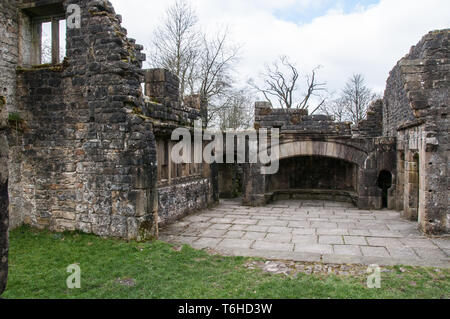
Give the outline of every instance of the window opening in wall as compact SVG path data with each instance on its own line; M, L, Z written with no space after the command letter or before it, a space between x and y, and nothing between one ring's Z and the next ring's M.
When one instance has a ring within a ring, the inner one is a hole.
M61 20L57 18L51 18L50 21L40 22L37 19L36 23L41 23L41 51L40 64L57 64L63 61L66 55L66 20Z
M20 18L21 32L20 42L21 52L20 51L22 65L57 64L63 61L66 54L66 15L62 1L36 7L35 3L27 3L22 6Z
M194 163L194 159L193 152L191 152L191 163L183 163L177 164L173 162L170 158L170 154L175 143L167 139L163 138L157 138L156 144L157 144L158 177L158 183L170 183L175 179L191 177L198 177L202 175L202 164L198 164Z
M51 27L51 22L43 22L41 28L42 26L41 43L41 63L44 64L50 64L52 61L52 48Z
M66 56L66 32L67 24L65 19L59 21L59 49L60 47L59 54L60 62L62 62Z

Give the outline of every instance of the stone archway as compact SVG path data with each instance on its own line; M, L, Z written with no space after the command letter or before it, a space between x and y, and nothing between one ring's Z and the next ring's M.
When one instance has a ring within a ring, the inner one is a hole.
M356 164L360 167L364 167L368 154L365 152L353 146L335 141L298 141L285 143L280 145L280 160L291 157L306 156L319 156L335 158Z
M318 200L350 202L357 205L357 187L358 167L356 164L336 158L321 156L299 156L286 158L280 161L280 167L278 173L266 176L266 193L272 194L272 200L283 199Z
M306 140L302 141L287 142L280 144L280 169L277 174L265 176L265 193L270 199L285 198L297 198L326 199L337 201L349 201L357 205L359 204L359 185L358 180L363 174L361 170L365 168L368 157L367 153L353 146L337 141L316 141Z

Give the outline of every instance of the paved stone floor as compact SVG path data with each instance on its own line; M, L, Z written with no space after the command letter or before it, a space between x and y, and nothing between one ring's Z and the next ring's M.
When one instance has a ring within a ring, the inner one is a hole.
M188 244L197 249L209 249L227 255L255 257L311 262L392 265L418 265L450 268L450 237L432 238L424 237L417 229L417 223L402 219L399 212L385 210L381 211L359 210L349 204L319 201L279 201L265 207L255 208L241 206L237 200L222 201L218 207L189 216L161 230L160 239L171 243Z

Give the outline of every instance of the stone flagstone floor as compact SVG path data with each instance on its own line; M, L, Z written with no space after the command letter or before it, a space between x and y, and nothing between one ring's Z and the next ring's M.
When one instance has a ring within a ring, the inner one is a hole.
M450 237L426 238L417 229L417 223L402 219L399 212L385 210L381 211L359 210L349 204L321 201L279 201L265 207L254 208L241 206L237 200L222 200L218 207L191 215L165 228L160 231L160 240L178 244L188 244L197 249L210 249L224 255L243 256L309 262L392 265L411 265L450 268Z

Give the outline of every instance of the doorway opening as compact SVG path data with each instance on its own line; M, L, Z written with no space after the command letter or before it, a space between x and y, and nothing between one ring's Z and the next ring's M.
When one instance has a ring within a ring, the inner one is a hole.
M415 207L417 208L417 217L419 220L420 206L420 186L421 188L420 181L420 159L419 154L416 153L413 158L415 165L415 170L417 175L416 186L416 190L415 188L416 194L416 203Z
M391 172L384 170L382 171L381 171L378 177L378 186L382 191L382 208L388 208L389 204L389 193L388 195L389 190L392 186L392 176Z

